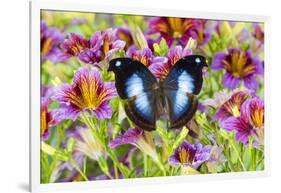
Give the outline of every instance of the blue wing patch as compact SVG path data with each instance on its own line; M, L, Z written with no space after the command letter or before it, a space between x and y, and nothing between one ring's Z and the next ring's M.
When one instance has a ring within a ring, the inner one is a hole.
M194 91L194 86L195 88L194 82L194 78L189 75L186 71L182 71L179 75L177 79L178 84L177 86L180 91L189 93L193 93Z
M144 91L144 86L143 79L139 76L137 75L139 74L132 74L127 80L125 84L125 90L128 97L131 97L142 94Z
M142 94L137 96L135 100L135 108L138 113L145 119L149 121L153 121L154 113L154 112L151 105L152 105L150 101L151 94L148 94L144 93Z
M176 121L178 119L186 112L190 105L190 100L186 93L178 90L171 90L166 92L166 96L168 97L168 101L170 114L170 118L172 122Z

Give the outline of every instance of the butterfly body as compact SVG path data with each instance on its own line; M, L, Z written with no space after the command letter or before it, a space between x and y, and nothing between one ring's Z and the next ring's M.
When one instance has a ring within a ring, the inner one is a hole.
M110 61L109 70L114 72L115 76L115 82L117 91L121 99L124 99L124 105L127 116L138 126L145 130L151 131L155 129L156 121L165 113L168 117L170 122L171 128L178 128L186 124L192 117L196 111L198 102L196 96L200 91L203 83L202 72L202 68L206 65L204 56L192 55L181 59L173 66L167 77L163 80L157 80L147 67L141 63L130 58L117 58Z

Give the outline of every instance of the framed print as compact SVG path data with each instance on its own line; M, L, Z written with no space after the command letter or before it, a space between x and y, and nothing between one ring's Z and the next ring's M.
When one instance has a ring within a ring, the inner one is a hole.
M31 190L35 192L49 190L56 190L88 187L94 188L118 185L165 183L184 182L203 180L263 176L269 173L269 123L268 44L268 17L257 16L195 12L180 10L143 9L137 8L79 4L39 1L31 3L31 41L30 84L31 90L30 125L31 151L30 176Z

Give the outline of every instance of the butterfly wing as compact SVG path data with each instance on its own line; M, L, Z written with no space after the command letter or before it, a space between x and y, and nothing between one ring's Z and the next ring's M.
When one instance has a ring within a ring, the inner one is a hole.
M155 129L155 124L157 117L157 112L155 111L156 105L156 97L155 89L157 84L158 84L156 79L148 69L141 63L137 61L130 58L117 58L110 61L109 70L114 72L115 76L115 82L117 91L120 97L125 100L125 110L127 115L135 124L143 129L147 130L151 130Z
M203 56L195 55L190 55L192 56L187 56L177 61L163 82L164 93L165 93L168 109L169 116L172 128L177 128L183 126L192 118L195 113L197 109L198 102L196 96L200 91L202 87L203 80L202 73L202 67L207 66L205 58Z

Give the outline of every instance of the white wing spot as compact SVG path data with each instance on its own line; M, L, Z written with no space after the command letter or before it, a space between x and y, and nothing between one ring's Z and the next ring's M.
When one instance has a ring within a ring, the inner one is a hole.
M119 67L120 65L121 67L121 62L120 61L116 61L115 66Z
M199 57L198 56L195 60L196 63L201 63L201 61Z

